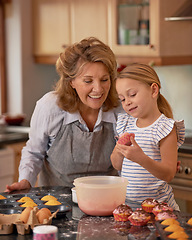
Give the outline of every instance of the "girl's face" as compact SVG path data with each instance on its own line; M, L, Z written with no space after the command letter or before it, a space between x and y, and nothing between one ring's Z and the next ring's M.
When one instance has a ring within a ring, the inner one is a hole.
M153 115L153 110L158 107L157 106L157 102L156 97L158 93L156 93L158 89L158 86L154 83L150 86L144 83L139 81L126 78L121 78L123 79L117 79L116 83L116 87L119 98L122 104L123 109L130 115L136 118L144 118L148 117L148 115L152 113Z
M99 63L89 63L85 64L80 75L73 80L71 81L71 85L76 91L82 103L82 107L87 109L88 108L96 110L99 110L105 101L108 95L111 86L111 82L109 73L106 67L103 63L97 62Z

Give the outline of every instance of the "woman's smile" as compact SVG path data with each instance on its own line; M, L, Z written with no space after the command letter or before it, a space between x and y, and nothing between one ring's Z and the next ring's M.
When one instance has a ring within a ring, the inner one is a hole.
M101 95L89 95L90 98L95 99L100 99L102 97L102 93Z

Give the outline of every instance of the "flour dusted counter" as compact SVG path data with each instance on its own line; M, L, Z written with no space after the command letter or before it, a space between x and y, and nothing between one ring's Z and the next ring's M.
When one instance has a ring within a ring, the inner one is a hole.
M58 232L59 234L58 239L61 240L128 240L126 239L135 240L155 240L159 239L164 240L168 240L163 233L159 236L159 232L162 232L162 227L159 223L152 221L145 226L141 227L133 226L128 222L116 222L113 216L103 217L97 217L89 216L83 213L79 208L77 204L72 202L71 189L58 186L55 187L44 187L32 188L28 190L18 191L8 195L15 195L15 199L19 199L24 196L29 196L33 198L34 195L39 196L50 194L59 198L59 200L62 199L62 204L67 206L66 210L62 211L53 219L52 224L58 227ZM32 240L33 238L32 231L30 234L22 235L17 234L16 228L13 233L8 235L0 235L0 240ZM192 215L176 212L179 221L184 225L184 220L186 223L186 217L191 217ZM3 211L0 203L0 213L3 213ZM14 210L14 206L10 210L12 213ZM135 208L137 204L134 202ZM12 202L13 206L15 204ZM131 207L131 202L129 203Z
M124 223L120 223L115 221L113 216L103 217L97 217L89 216L83 213L79 208L77 204L72 202L71 189L58 186L55 187L42 187L32 188L29 190L18 191L11 194L9 196L15 195L14 199L19 199L24 196L29 196L33 199L36 196L40 196L49 194L58 198L60 202L62 198L62 202L63 206L67 206L67 210L62 211L57 214L56 218L52 218L52 225L58 226L58 232L59 234L58 239L61 240L110 240L125 240L130 239L134 240L138 239L138 235L140 240L156 240L156 230L153 224L137 229L131 226L129 222ZM32 232L29 234L23 235L19 235L15 229L13 233L8 235L0 235L0 240L32 240L33 238ZM12 202L13 207L9 208L12 213L15 208L15 204ZM3 210L0 202L0 213L3 213ZM16 208L20 211L22 210ZM6 213L8 209L7 207Z

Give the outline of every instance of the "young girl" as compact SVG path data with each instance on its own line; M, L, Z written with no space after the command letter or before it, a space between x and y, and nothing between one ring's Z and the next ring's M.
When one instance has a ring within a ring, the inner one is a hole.
M124 132L135 133L135 138L131 136L131 146L124 145L117 143L111 156L112 163L115 169L121 171L121 176L126 177L129 181L126 198L131 201L140 203L147 198L152 198L162 202L167 202L175 211L180 209L175 201L171 186L168 183L174 178L177 167L177 153L178 148L184 141L185 130L184 121L177 121L173 120L173 115L170 105L160 92L161 85L158 77L154 70L148 65L134 63L127 66L120 74L116 81L116 87L122 106L126 113L119 114L117 124L117 132L120 137Z

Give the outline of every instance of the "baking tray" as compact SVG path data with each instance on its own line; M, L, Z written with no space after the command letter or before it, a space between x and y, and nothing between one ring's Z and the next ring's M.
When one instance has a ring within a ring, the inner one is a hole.
M175 213L177 217L177 219L176 219L180 224L180 226L184 228L185 231L189 237L189 238L187 239L192 240L192 226L190 226L187 222L192 216L191 214L178 212L176 211ZM158 231L161 238L161 240L170 240L170 238L168 238L168 235L172 233L171 232L167 232L164 230L167 226L166 225L162 225L161 222L163 221L156 221L155 223L157 231Z
M17 201L23 197L30 197L37 205L38 209L45 208L49 208L52 213L58 210L57 217L60 216L64 215L69 211L72 209L70 205L66 200L70 193L71 192L66 192L65 188L61 186L57 186L55 187L42 187L32 188L28 190L24 190L19 192L13 193L15 192L9 193L4 193L6 192L0 193L0 195L6 196L6 199L4 199L0 200L0 214L14 214L21 213L24 209L25 208L20 206L24 203L22 203ZM45 205L46 202L41 200L41 198L46 195L51 195L57 198L57 200L62 204L60 205L53 206Z

